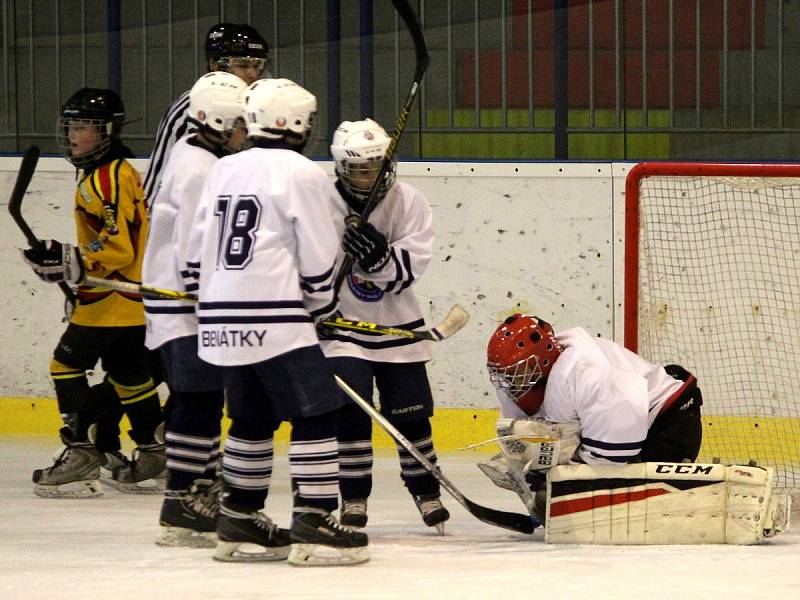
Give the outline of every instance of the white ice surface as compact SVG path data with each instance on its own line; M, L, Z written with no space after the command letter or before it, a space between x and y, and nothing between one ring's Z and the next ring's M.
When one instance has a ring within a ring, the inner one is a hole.
M56 439L0 437L0 599L194 599L307 598L326 599L430 598L551 600L561 598L703 599L760 598L800 599L800 534L791 532L754 547L716 546L606 547L544 545L541 531L529 537L481 524L446 494L444 498L453 515L442 538L423 525L398 476L397 458L389 455L377 458L375 486L369 505L370 563L352 567L298 568L285 563L225 564L211 560L211 550L161 548L155 545L160 497L124 495L108 488L104 497L89 500L41 499L32 495L31 470L50 465ZM443 457L443 471L471 500L487 506L517 511L522 508L516 497L495 487L473 466L479 455ZM279 452L266 512L281 526L288 526L290 500L285 452Z

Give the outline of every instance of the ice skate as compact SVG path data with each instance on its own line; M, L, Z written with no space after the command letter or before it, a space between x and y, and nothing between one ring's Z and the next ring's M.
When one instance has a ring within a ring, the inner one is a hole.
M99 480L100 472L100 454L90 442L75 442L70 439L69 431L65 428L60 431L62 442L66 445L55 458L54 464L47 468L34 470L32 479L35 484L34 493L39 496L51 498L55 497L64 498L88 498L101 496L104 492L103 487Z
M369 560L368 549L368 535L340 525L332 514L324 510L307 507L296 508L291 527L292 548L287 562L299 566L318 566L359 564Z
M340 523L344 526L356 529L364 528L368 522L367 507L367 498L355 498L357 499L343 500L340 517Z
M422 517L425 524L430 527L435 527L437 531L440 535L444 535L445 531L444 523L450 518L450 513L442 504L439 494L431 494L429 495L422 495L414 496L415 503Z
M202 548L212 548L216 546L217 540L216 529L219 510L219 483L206 480L196 480L188 490L166 490L159 521L162 530L155 544L162 546Z
M112 479L109 483L124 493L143 494L159 494L164 491L166 482L166 462L165 447L163 443L156 443L139 445L133 452L132 460L111 469Z
M290 554L291 544L289 530L279 528L265 515L259 511L247 512L240 512L230 507L222 506L219 513L216 530L218 541L213 557L216 560L226 562L260 562L284 560ZM248 551L248 548L256 547L258 551Z

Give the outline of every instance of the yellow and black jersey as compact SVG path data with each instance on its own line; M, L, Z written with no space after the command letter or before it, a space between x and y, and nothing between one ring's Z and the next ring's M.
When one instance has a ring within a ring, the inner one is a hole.
M79 247L87 274L96 277L137 283L141 283L141 270L148 225L146 205L139 173L125 159L116 159L83 174L77 188L75 199L75 216ZM106 327L144 325L144 315L141 297L86 285L78 288L78 302L70 322L80 325Z

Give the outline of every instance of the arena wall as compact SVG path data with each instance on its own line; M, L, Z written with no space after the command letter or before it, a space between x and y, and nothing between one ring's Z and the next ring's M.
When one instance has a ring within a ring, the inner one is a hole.
M485 372L485 343L499 321L516 310L546 317L559 328L581 325L600 336L622 341L622 247L624 179L632 163L482 163L412 162L399 164L399 176L424 191L435 214L436 241L434 258L415 290L423 303L428 305L431 324L440 319L455 302L464 306L473 317L465 329L452 339L436 345L430 371L437 407L444 409L471 409L477 415L495 406L495 398ZM48 360L62 329L63 299L58 288L41 283L22 260L17 249L24 247L24 239L8 215L0 218L0 259L4 273L0 303L5 319L0 334L3 349L0 382L0 413L7 413L0 431L9 427L11 399L34 407L27 399L51 398L53 394L47 371ZM42 158L23 205L23 213L39 238L74 239L72 206L76 174L62 158ZM19 166L19 158L0 158L0 186L5 204ZM332 164L326 161L325 168L332 174ZM146 161L135 161L143 171Z

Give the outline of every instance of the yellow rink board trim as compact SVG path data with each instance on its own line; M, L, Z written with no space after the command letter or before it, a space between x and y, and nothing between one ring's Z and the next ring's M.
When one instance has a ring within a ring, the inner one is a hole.
M707 461L717 456L724 462L734 462L752 458L767 465L773 462L775 455L787 454L787 449L800 448L800 419L778 418L759 418L703 416L703 445L698 461ZM437 408L433 420L434 444L440 452L457 450L474 443L496 437L495 424L499 412L493 409ZM53 398L0 397L0 435L55 435L62 424L56 403ZM379 426L374 425L374 448L379 449L394 448L395 444ZM283 424L276 434L276 443L288 443L288 424ZM495 453L499 449L494 443L464 453ZM120 430L125 431L131 427L124 417ZM223 420L223 432L227 432L230 423L227 417ZM736 455L725 456L723 448ZM794 463L800 463L800 455Z
M443 451L459 449L476 442L496 437L495 426L497 411L489 409L452 409L442 408L436 410L433 420L434 442L435 446ZM0 435L47 435L56 436L62 423L55 400L51 398L7 397L0 397ZM394 442L379 426L374 425L373 444L375 448L395 448ZM288 424L284 423L277 432L275 438L276 443L288 444L289 436ZM120 428L124 432L131 428L124 416ZM230 422L226 416L223 420L223 435L227 432ZM488 445L486 451L498 451L494 445ZM123 439L127 437L123 432Z

